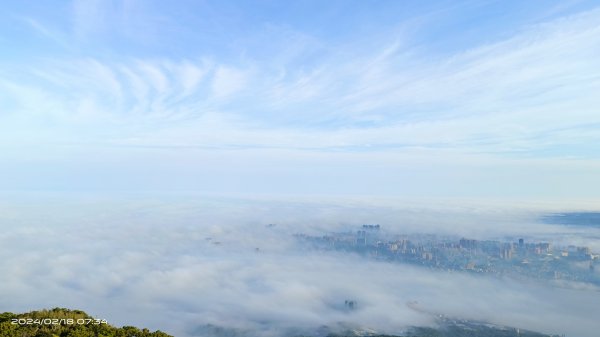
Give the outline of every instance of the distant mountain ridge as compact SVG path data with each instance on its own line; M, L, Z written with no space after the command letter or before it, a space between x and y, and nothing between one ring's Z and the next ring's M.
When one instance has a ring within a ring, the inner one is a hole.
M542 217L542 222L550 224L556 224L572 226L593 227L600 227L600 212L567 212L565 213L555 213L543 216Z

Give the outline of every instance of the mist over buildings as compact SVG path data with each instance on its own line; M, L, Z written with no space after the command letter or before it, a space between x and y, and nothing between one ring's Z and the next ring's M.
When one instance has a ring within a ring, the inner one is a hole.
M569 226L542 224L539 215L552 210L547 205L534 207L493 207L477 204L445 206L379 200L254 199L196 196L163 198L120 196L110 198L42 195L13 197L1 204L0 230L1 305L16 312L54 306L79 308L117 325L133 324L170 332L178 336L204 335L210 326L218 326L251 335L278 336L288 331L314 331L323 325L332 328L370 328L389 333L398 333L410 326L435 326L434 313L545 332L594 337L599 326L595 316L600 297L598 289L573 286L558 288L530 281L520 281L431 270L408 265L370 260L350 253L315 251L298 244L293 233L324 234L335 231L352 231L364 223L377 223L391 233L422 233L483 239L506 237L542 238L559 242L567 241L597 243L599 228L574 229ZM347 310L345 300L356 301L356 310Z

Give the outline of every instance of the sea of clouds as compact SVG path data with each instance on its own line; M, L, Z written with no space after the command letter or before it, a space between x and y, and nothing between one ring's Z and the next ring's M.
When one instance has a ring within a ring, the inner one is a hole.
M162 330L181 337L207 335L217 332L264 336L279 336L300 331L318 333L325 326L333 329L368 328L389 333L399 333L410 326L435 326L434 313L551 333L585 337L596 336L598 329L597 311L600 295L599 289L577 285L560 288L532 281L521 281L438 271L407 265L377 261L339 252L313 251L301 245L292 235L298 233L317 235L338 231L355 230L365 223L379 223L385 232L399 234L424 233L482 239L519 238L547 240L557 244L585 244L600 252L600 229L544 224L539 221L540 214L583 207L532 204L504 205L450 202L409 202L400 200L344 199L211 197L196 195L91 195L21 194L4 196L0 206L0 311L20 312L57 306L81 309L114 325L133 325ZM356 310L344 308L344 300L356 300Z

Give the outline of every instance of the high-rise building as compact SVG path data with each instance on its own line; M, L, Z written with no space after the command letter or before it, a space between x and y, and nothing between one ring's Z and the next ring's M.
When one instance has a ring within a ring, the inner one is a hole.
M512 259L513 255L513 251L511 246L505 246L501 251L501 257L506 260L508 260Z

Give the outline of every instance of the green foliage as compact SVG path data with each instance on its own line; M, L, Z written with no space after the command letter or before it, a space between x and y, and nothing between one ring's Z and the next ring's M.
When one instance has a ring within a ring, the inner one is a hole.
M161 331L152 332L147 329L140 329L130 326L126 326L119 328L103 323L97 325L95 321L85 324L68 324L64 321L71 318L75 323L79 319L89 319L93 320L93 317L80 310L72 310L64 308L56 308L48 310L47 309L20 314L15 314L8 312L0 314L0 337L173 337ZM13 324L12 319L26 319L39 320L35 323L31 324ZM56 324L43 324L44 319L54 319L62 323Z
M0 314L0 323L7 321L9 321L13 318L17 316L16 315L12 313L8 312L3 312L5 313Z

